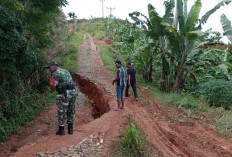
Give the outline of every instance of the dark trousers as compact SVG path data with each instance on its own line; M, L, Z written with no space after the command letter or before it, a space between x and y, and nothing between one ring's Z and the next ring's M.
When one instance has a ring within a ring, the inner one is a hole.
M138 97L136 86L136 83L131 83L131 86L133 90L135 98L139 98ZM127 82L127 85L125 93L125 97L128 97L128 91L130 86L129 86Z

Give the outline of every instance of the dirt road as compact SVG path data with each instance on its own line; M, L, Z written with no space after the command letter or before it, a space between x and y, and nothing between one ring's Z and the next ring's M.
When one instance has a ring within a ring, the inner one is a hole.
M88 140L92 140L94 135L98 135L102 141L102 147L95 155L90 152L81 152L81 156L111 156L110 151L114 144L119 138L121 134L120 131L124 130L127 124L127 119L128 115L133 115L139 126L146 135L148 141L149 141L156 152L153 156L178 157L232 157L232 143L219 136L215 131L205 126L196 120L188 117L184 112L179 109L160 105L148 94L144 88L139 86L138 89L145 100L145 102L140 101L136 102L133 97L131 97L125 100L125 109L118 112L113 111L112 109L116 108L115 89L111 84L115 74L105 68L98 53L99 47L104 41L94 40L89 34L85 33L83 40L83 44L79 47L79 60L78 64L79 69L77 74L74 74L74 79L79 83L81 91L87 95L91 102L94 108L93 113L98 113L101 117L98 118L87 123L75 123L74 135L57 136L53 133L41 137L32 143L24 145L12 156L17 157L24 157L36 156L37 151L38 152L48 153L46 155L54 156L55 152L60 152L61 148L69 151L70 146L77 145L89 147L85 150L91 150L92 146L84 145L82 143ZM183 118L183 122L171 117L170 115L177 115ZM82 113L77 113L79 119Z

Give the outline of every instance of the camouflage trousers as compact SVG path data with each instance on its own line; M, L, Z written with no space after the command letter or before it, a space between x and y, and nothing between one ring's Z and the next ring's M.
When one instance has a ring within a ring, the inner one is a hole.
M65 98L66 97L62 94L58 94L56 100L57 98L58 114L58 122L59 126L65 126L66 122L69 123L73 123L76 109L75 103L77 95L77 93L75 89L73 90L67 90L67 97Z

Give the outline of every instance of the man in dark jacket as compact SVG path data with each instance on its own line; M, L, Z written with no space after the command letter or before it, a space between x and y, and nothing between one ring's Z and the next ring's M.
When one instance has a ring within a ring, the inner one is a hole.
M127 69L128 67L127 72L127 85L125 95L125 97L128 97L128 91L130 86L132 87L136 101L138 101L138 96L136 86L136 71L134 67L132 67L130 62L127 63Z

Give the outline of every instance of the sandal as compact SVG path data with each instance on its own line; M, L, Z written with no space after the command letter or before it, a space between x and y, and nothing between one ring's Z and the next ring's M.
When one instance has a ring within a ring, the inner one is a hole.
M120 109L113 109L113 111L120 111Z

